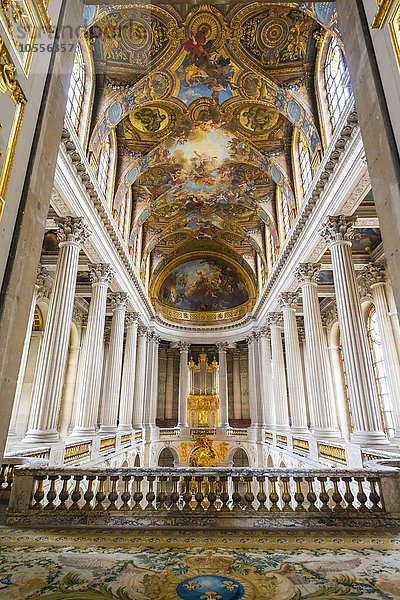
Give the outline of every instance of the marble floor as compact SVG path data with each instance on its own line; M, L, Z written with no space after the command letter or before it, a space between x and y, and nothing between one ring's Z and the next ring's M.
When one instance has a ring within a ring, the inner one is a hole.
M260 532L252 531L234 532L138 532L130 530L23 530L0 527L0 599L15 600L38 598L49 600L237 600L309 600L380 599L400 598L400 533L367 531L363 533L339 531L333 532L288 531Z

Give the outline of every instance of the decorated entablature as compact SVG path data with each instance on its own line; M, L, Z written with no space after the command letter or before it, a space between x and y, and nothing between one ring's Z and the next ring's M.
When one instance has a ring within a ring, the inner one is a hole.
M86 6L84 29L92 43L95 67L100 85L89 147L94 164L107 136L115 136L118 155L113 200L113 213L129 215L129 244L142 278L161 317L168 321L189 322L198 325L238 321L249 313L272 265L267 248L270 243L274 253L280 244L281 228L277 206L278 198L286 198L289 221L296 215L295 187L292 166L292 142L295 130L301 132L316 166L322 150L319 129L315 122L316 102L313 86L317 39L326 32L337 35L333 3L265 4L253 3L216 7L211 4L195 6L188 13L180 3L145 5L132 3L121 6ZM169 281L169 298L159 293L166 279L172 277L183 256L196 251L200 261L210 251L221 276L228 261L231 272L228 294L216 292L212 302L192 301L196 290L207 283L202 276L181 293L192 298L183 298ZM242 283L232 283L236 276Z

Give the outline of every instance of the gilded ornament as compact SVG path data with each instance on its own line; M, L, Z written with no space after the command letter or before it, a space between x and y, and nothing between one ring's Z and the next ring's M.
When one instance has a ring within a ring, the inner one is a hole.
M400 72L400 0L398 0L394 10L390 18L389 23L389 29L398 67Z
M395 0L376 0L377 4L377 10L372 24L372 28L383 28L385 24L391 9L393 5Z

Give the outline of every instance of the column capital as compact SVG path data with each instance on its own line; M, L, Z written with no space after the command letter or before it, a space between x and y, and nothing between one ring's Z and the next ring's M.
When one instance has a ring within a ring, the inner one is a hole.
M262 338L264 337L270 339L271 335L270 328L268 327L263 327L260 331L260 337Z
M134 312L130 312L126 314L125 323L126 323L126 327L130 327L136 324L138 324L139 320L139 313Z
M178 344L178 346L181 352L188 351L191 345L190 343L182 341L181 340Z
M157 345L159 345L161 341L161 337L158 335L157 334L153 334L154 343Z
M98 264L93 264L89 265L89 276L92 284L109 284L111 280L114 275L114 271L110 264L104 263L100 263Z
M127 308L129 299L128 298L128 294L125 292L116 292L118 293L114 293L110 294L110 303L112 310L125 309Z
M68 216L63 218L56 218L55 220L57 227L57 239L61 242L74 243L82 245L89 236L91 232L90 230L81 217L72 217Z
M228 342L220 342L216 344L218 349L218 352L226 352L229 346Z
M386 269L384 264L378 264L370 263L362 269L362 276L366 281L370 288L376 285L382 284L386 284L387 279L386 276Z
M322 321L324 326L328 326L337 321L338 319L337 308L336 303L332 303L328 308L324 310L321 314Z
M282 325L282 314L278 312L272 312L267 315L267 323L270 327L274 326L281 327Z
M298 304L298 293L296 292L283 292L278 298L278 303L280 308L283 309L291 309L295 310Z
M352 235L356 219L354 217L350 217L343 215L339 215L337 216L329 216L321 228L319 232L328 244L332 244L338 242L351 242Z
M321 268L321 263L300 263L294 273L296 279L301 283L299 284L315 283L317 282L317 278Z
M42 265L40 263L37 267L36 278L36 285L40 288L45 287L46 281L49 274L48 270Z
M137 332L138 338L142 338L146 337L147 333L147 328L143 326L140 326L138 329L138 334Z

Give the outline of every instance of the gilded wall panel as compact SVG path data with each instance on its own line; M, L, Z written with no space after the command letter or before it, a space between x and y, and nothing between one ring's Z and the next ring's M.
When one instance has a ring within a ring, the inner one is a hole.
M0 124L0 219L2 214L4 206L6 192L11 172L25 107L26 99L18 81L15 76L16 69L5 46L2 38L0 36L0 115L1 119Z
M11 45L26 76L28 76L38 35L38 22L32 4L32 0L0 0L0 21Z
M389 29L396 58L398 67L400 71L400 0L398 0L389 21Z

